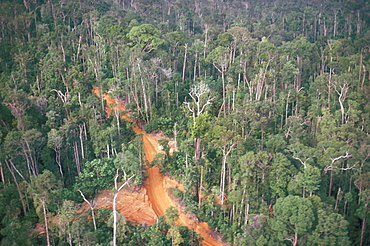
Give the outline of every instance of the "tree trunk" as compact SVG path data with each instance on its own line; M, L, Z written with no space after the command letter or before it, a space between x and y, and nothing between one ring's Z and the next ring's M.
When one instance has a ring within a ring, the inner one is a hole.
M226 159L227 157L225 153L223 154L222 165L221 171L220 184L221 201L221 205L225 204L224 203L225 184L226 172ZM223 152L225 152L224 150Z
M17 180L15 176L14 172L10 166L7 160L5 160L5 162L9 171L11 174L15 183L19 196L19 198L21 202L24 214L26 214L27 210L26 209L26 205L22 197L23 197Z
M363 246L363 239L364 233L366 226L366 216L362 221L361 237L360 240L360 246Z
M77 142L74 142L74 148L73 146L74 153L75 165L76 163L77 174L80 174L81 170L81 166L79 158L78 149Z
M119 169L117 169L116 174L114 181L115 189L116 189L116 193L114 194L113 205L113 214L114 218L113 231L113 246L116 246L116 232L117 230L116 225L117 221L116 200L118 196L118 192L126 185L128 184L128 182L136 175L133 175L129 178L118 188L117 180L118 178L118 173ZM124 178L126 178L126 174L124 171Z
M331 195L333 183L333 169L331 169L330 172L330 179L329 188L328 195L330 198Z
M45 199L43 198L39 198L39 200L40 200L42 204L44 217L45 223L46 238L47 242L47 246L51 246L49 236L48 225L48 221L46 211Z
M201 144L199 143L201 143L201 139L200 138L196 138L194 139L195 155L195 161L199 160L200 158L201 153L200 148Z
M197 80L196 79L196 72L197 68L196 70L197 64L198 54L199 53L195 52L194 62L193 77L193 81Z
M295 232L293 242L292 240L292 245L295 246L297 245L298 240L298 236L297 232Z
M1 181L4 185L5 184L5 180L2 166L2 162L0 162L0 173Z
M117 197L118 195L118 191L114 194L113 205L113 214L114 218L113 227L113 246L116 246L116 235L117 227L116 229L117 219L116 202Z
M335 206L334 210L337 210L338 203L339 201L339 197L341 192L341 188L339 188L337 194Z
M247 225L248 224L249 214L249 202L246 206L245 211L245 216L244 225Z
M224 117L226 117L226 104L225 106L226 100L226 95L225 80L225 72L223 68L222 69L222 87L223 93L222 91L223 102L221 106L220 112L223 107L224 114Z
M182 77L182 82L184 85L185 81L185 77L186 67L187 55L187 51L188 45L186 42L185 47L185 51L183 64ZM178 101L176 101L177 104L176 105L178 106Z
M54 149L54 150L56 154L56 161L59 168L60 173L61 175L62 181L64 184L64 174L62 169L61 158L61 151L59 147L57 148Z
M296 82L296 90L298 93L301 89L302 85L302 79L303 63L303 57L299 56L297 56L297 61L299 69L299 71Z
M81 190L76 190L79 191L84 201L90 206L92 215L93 223L95 232L97 230L95 218L94 213L94 204L91 204L85 197Z
M84 131L82 130L86 130L85 123L82 124L84 125L77 125L79 126L79 130L80 130L79 134L81 149L81 155L82 159L86 158L84 156L84 147L82 134ZM86 133L85 131L85 135L86 137Z
M140 79L143 92L144 109L145 109L146 120L147 124L149 122L148 109L146 90L144 84L144 82L142 76L141 68L139 63L137 63L140 75Z
M116 115L117 125L117 133L119 137L120 135L120 111L118 109L114 109L115 117Z
M203 176L203 166L199 167L201 168L200 175L200 182L198 190L198 206L200 209L201 205L201 199L202 197L201 192L202 188Z

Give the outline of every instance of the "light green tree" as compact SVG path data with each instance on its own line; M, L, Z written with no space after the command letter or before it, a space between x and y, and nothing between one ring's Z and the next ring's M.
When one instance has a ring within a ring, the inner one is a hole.
M165 42L166 41L161 38L161 34L159 30L152 25L150 24L143 24L139 26L134 26L127 34L127 36L132 43L131 43L134 47L138 47L139 48L143 51L147 53L149 53L155 49L160 45L164 44Z

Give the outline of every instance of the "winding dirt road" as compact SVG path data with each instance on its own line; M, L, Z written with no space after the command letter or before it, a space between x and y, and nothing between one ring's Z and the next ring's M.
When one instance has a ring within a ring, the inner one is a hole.
M148 177L144 182L144 188L139 191L139 199L132 198L133 195L127 191L119 195L119 197L117 209L129 220L136 223L140 223L145 220L149 224L154 224L157 217L165 214L166 209L172 206L177 208L179 212L179 219L178 223L184 225L198 233L203 239L202 246L215 246L228 245L221 242L215 237L219 238L216 233L212 233L207 223L199 223L196 218L186 214L181 210L179 205L171 198L168 192L168 188L181 188L182 186L179 182L161 174L159 168L155 166L148 169ZM147 133L136 124L134 124L133 129L136 134L142 134L145 158L151 164L156 154L161 152L160 146L158 140L163 137L154 136ZM98 96L103 98L106 102L106 113L111 116L112 110L126 111L124 105L121 101L117 100L106 94L100 95L99 88L94 87L93 92ZM96 198L97 206L111 208L111 194L105 194L103 193ZM122 119L133 121L123 114ZM113 109L109 106L116 105ZM135 202L136 206L132 206Z

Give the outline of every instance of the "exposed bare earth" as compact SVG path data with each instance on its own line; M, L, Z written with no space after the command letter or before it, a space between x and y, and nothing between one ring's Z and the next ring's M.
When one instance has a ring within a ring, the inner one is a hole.
M179 214L179 219L178 223L184 225L198 233L203 238L202 245L209 246L226 245L216 239L216 233L212 233L207 223L198 223L197 219L193 216L186 214L180 209L180 205L169 196L168 188L176 188L183 189L182 184L175 180L161 174L158 167L155 166L148 169L148 177L145 181L143 187L138 190L130 191L130 188L120 191L117 200L117 210L124 215L126 219L134 223L140 224L144 221L150 225L154 224L159 216L164 215L167 208L171 206L178 208ZM151 135L147 133L134 123L133 130L138 134L142 134L145 158L149 163L153 161L155 155L161 151L158 140L164 137ZM106 94L100 95L98 87L94 87L93 91L97 96L102 97L106 102L107 107L106 111L109 116L112 111L111 105L115 105L115 110L125 111L124 105L121 101L117 100ZM112 209L113 194L109 191L105 191L95 198L96 208L107 208ZM127 115L123 115L122 118L129 121ZM86 203L83 210L88 210L88 206Z

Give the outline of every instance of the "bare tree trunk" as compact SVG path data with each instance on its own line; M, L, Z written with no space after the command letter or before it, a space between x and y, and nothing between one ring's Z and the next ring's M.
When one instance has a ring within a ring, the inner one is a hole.
M286 103L285 116L285 124L287 124L288 113L289 101L290 94L290 90L289 89Z
M26 150L28 151L29 155L28 154L29 158L31 167L32 172L33 170L33 175L37 176L39 173L38 167L36 159L33 155L33 150L32 152L29 144L28 141L25 140L25 142L27 149L25 149L24 152L26 156L27 154Z
M117 230L116 226L117 220L116 201L119 192L124 186L128 184L128 182L136 175L132 175L130 178L126 179L126 174L124 171L124 178L127 180L118 188L117 178L118 180L119 175L118 173L119 169L117 169L116 174L114 181L116 191L114 195L113 204L113 214L114 218L113 231L113 246L116 246L116 236Z
M47 246L51 246L50 241L48 227L48 221L46 211L45 199L43 198L39 198L39 200L40 200L42 204L44 217L45 223L46 238L47 242Z
M292 241L293 246L296 246L298 242L298 234L299 233L295 232L294 237L293 243Z
M302 79L303 63L303 57L299 56L297 56L297 61L299 69L299 73L297 77L296 90L298 93L301 89L302 85Z
M85 129L86 131L85 123L82 124L84 125L78 125L79 127L79 134L81 149L81 155L82 159L85 159L84 152L83 136L82 134L84 131ZM85 135L86 137L86 132Z
M330 172L330 179L329 188L328 195L330 198L331 195L333 183L333 169L331 169Z
M2 183L5 184L5 180L2 166L2 162L0 162L0 175Z
M227 157L224 150L223 149L224 154L223 152L222 166L221 170L220 185L221 201L221 205L225 204L224 203L225 184L226 170L226 159Z
M185 51L183 64L182 77L182 82L184 85L185 81L185 77L186 67L187 55L187 51L188 45L186 42L185 47ZM176 105L178 108L178 96L177 85L177 81L176 83Z
M15 183L19 196L20 200L21 201L24 214L26 214L27 210L26 209L26 205L22 197L23 197L22 193L19 186L18 182L15 176L14 172L10 166L7 160L5 160L5 162L9 171L11 174Z
M197 68L196 70L198 59L197 61L198 57L198 53L196 51L195 53L194 62L193 77L194 82L196 79L196 72Z
M343 103L346 98L347 90L348 92L348 86L346 82L343 86L340 86L341 90L339 93L339 91L335 89L338 95L338 99L340 106L341 112L341 116L342 124L346 123L345 122L345 111Z
M223 103L222 103L220 111L221 111L222 107L224 112L224 117L226 117L226 104L225 106L226 100L226 95L225 80L225 72L223 68L222 69L222 73L221 71L222 79L222 88L223 92L222 90Z
M364 245L363 244L363 239L364 233L366 226L366 216L362 221L362 227L361 231L360 246Z
M116 115L117 125L117 131L119 137L120 135L120 111L118 109L114 109L115 117Z
M148 109L147 99L146 90L144 84L143 77L142 79L142 74L139 62L137 65L138 65L140 76L141 84L143 92L143 96L144 106L146 116L146 120L147 124L149 122Z
M94 213L94 209L95 205L94 201L91 203L87 200L82 192L83 191L77 190L78 191L79 191L84 201L90 206L92 215L93 223L95 232L97 230L95 218Z
M74 148L73 146L74 154L75 162L76 164L77 174L80 174L81 170L81 166L79 157L78 150L77 142L74 142Z
M341 188L339 188L337 194L335 206L334 210L337 210L338 203L339 201L339 197L341 192Z
M61 175L62 181L64 184L64 174L62 169L61 158L61 151L59 147L57 148L54 149L54 150L56 154L56 161L59 168Z
M249 202L246 206L245 211L245 216L244 225L247 225L248 224L249 214Z
M195 153L195 159L194 157L195 161L196 161L200 159L200 152L201 154L200 148L201 144L201 140L200 138L196 138L194 139Z
M200 175L200 182L198 190L198 205L199 209L201 205L201 196L202 198L201 192L203 185L202 187L203 179L203 166L200 166L201 170Z

